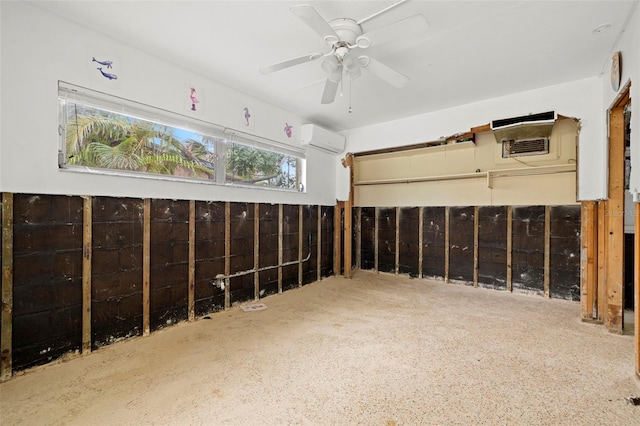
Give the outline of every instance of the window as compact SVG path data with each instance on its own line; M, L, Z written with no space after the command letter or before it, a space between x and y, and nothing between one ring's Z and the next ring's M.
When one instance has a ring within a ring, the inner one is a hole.
M60 82L59 90L60 150L59 166L63 168L114 174L128 174L165 179L184 179L223 184L274 188L298 191L304 189L302 171L304 167L304 151L288 146L159 109L69 85Z

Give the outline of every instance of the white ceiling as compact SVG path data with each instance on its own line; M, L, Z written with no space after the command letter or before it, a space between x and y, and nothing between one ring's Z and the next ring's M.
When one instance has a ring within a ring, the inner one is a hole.
M300 19L288 11L291 6L303 3L310 4L328 21L337 18L362 19L397 1L308 1L131 1L43 1L34 3L47 10L296 114L310 121L338 131L479 101L518 92L595 76L605 72L611 51L637 1L438 1L410 0L362 24L364 33L416 14L422 14L429 23L427 30L407 38L368 48L368 54L411 78L406 88L398 89L366 72L352 83L350 102L354 111L350 114L348 84L332 105L320 104L325 75L318 60L266 75L257 71L260 67L314 52L329 52L327 44ZM594 34L593 29L604 24L612 26L608 31Z

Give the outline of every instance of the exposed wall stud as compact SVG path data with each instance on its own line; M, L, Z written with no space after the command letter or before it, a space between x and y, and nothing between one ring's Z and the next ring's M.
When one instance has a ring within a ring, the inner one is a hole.
M584 321L592 321L595 317L597 310L597 271L596 264L597 242L597 214L596 203L593 201L586 201L581 203L581 244L580 259L581 295L580 299L581 307L581 319Z
M423 254L424 252L423 247L424 235L423 237L424 229L424 207L419 207L419 227L418 234L419 232L418 251L418 277L421 278L423 277Z
M284 213L283 204L279 204L279 208L278 231L278 265L279 265L277 269L278 273L278 293L282 293L283 289L283 270L282 266L283 260L283 217Z
M259 263L259 252L260 244L259 246L260 234L260 203L255 202L254 205L254 268L256 272L254 274L254 300L258 300L260 296L259 291L260 293L260 275L258 271L260 266Z
M378 273L379 254L378 256L379 242L379 208L375 206L375 210L374 219L375 220L374 227L374 271Z
M322 206L318 204L317 209L317 269L317 281L320 281L322 277L322 217Z
M342 210L344 206L344 202L337 202L335 207L334 214L334 254L333 271L335 276L340 275L341 271L341 254L342 250L341 243L342 223L341 218L342 214Z
M143 284L142 288L143 298L143 335L147 337L150 333L150 264L151 226L151 199L145 198L143 206Z
M395 274L398 275L400 267L400 244L399 239L400 233L399 228L400 230L400 215L401 211L400 207L396 207L395 235Z
M474 206L474 261L473 284L474 287L478 287L479 273L479 206Z
M352 258L352 240L353 236L352 223L352 203L350 199L344 203L344 260L343 264L344 270L344 278L351 278Z
M231 249L231 205L228 200L225 204L225 286L224 290L225 310L230 308L230 279L231 267L230 257Z
M356 248L355 253L356 251L356 268L361 270L362 250L362 211L361 207L357 207L356 210L355 238Z
M1 325L2 344L0 348L1 359L0 366L0 381L5 381L11 378L12 374L12 321L13 299L13 193L2 192L2 287L1 294L2 298Z
M303 262L302 264L303 256L303 234L304 230L303 225L303 205L299 205L298 208L299 213L298 220L298 226L299 224L298 233L298 277L298 286L302 288L303 276Z
M634 249L634 297L635 301L634 308L634 330L635 352L635 371L639 380L640 378L640 203L634 204L635 212Z
M444 258L445 265L444 270L444 279L445 283L449 283L449 279L450 247L450 208L448 205L445 209L445 234L444 251L445 249Z
M597 299L596 303L597 309L597 322L604 322L605 318L606 302L606 285L607 263L606 259L607 247L608 222L605 215L606 209L605 201L600 201L598 204L598 212L597 216L598 224L597 263L598 267L597 292Z
M195 318L195 249L196 235L195 228L196 230L195 209L195 200L189 200L189 246L188 289L188 317L189 321L193 321Z
M544 294L546 298L550 297L550 215L551 209L549 205L545 206L544 239L544 280L543 278Z
M92 313L91 310L91 279L92 269L91 265L92 259L92 196L83 197L83 245L82 268L82 295L83 299L82 304L82 354L91 353L91 343L92 339L91 324Z
M507 257L506 262L507 264L506 279L507 292L512 292L512 242L513 228L512 224L513 218L513 206L507 206L507 231L506 254Z

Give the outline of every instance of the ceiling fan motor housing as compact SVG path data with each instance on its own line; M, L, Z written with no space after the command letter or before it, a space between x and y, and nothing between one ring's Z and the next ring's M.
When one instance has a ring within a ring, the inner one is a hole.
M363 34L362 28L354 20L346 18L340 18L328 22L339 38L338 40L334 40L334 37L330 36L325 37L326 42L333 45L339 42L345 42L349 45L356 45L358 37Z

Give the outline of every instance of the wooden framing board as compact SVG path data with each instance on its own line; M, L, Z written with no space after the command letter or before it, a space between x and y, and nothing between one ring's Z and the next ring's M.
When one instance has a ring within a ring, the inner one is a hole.
M598 225L597 262L598 266L597 279L597 299L596 303L597 309L597 322L604 322L606 305L606 283L607 263L605 258L607 242L608 223L605 216L605 201L600 201L598 204L598 210L597 217Z
M400 207L396 207L395 234L395 274L398 275L400 266L400 244L399 240L400 218L400 214L401 210Z
M92 316L91 305L91 282L92 267L91 263L92 259L92 196L83 197L83 244L82 267L82 353L86 354L91 352L92 333L91 328L91 320Z
M550 297L550 214L551 210L550 206L546 205L545 208L544 236L544 277L543 281L544 289L544 296L548 298Z
M143 205L143 284L142 288L143 298L143 336L148 336L150 333L150 263L151 225L151 199L145 198Z
M320 281L322 277L321 270L322 272L322 206L318 204L317 209L317 269L317 281Z
M444 254L444 264L445 262L444 271L444 279L445 283L450 283L449 279L450 247L450 208L448 205L445 209L445 231Z
M478 287L479 273L479 206L474 206L474 265L473 282L473 286L477 288Z
M231 205L228 200L225 204L225 252L224 256L225 260L225 281L224 296L225 310L230 308L230 279L229 277L231 268L230 256L231 248Z
M196 235L195 200L189 200L189 256L188 263L189 261L188 272L188 321L194 321L195 317L195 257Z
M378 254L379 244L379 240L378 236L379 232L379 207L375 207L374 214L374 272L378 272L379 255Z
M260 275L258 271L260 267L259 262L259 250L260 246L259 242L260 238L260 203L255 202L254 205L254 270L256 271L254 274L254 300L258 300L260 297L260 291L259 286L260 282L259 275Z
M605 258L607 263L605 325L609 331L622 334L623 330L623 324L624 266L624 185L625 179L624 154L625 148L624 103L618 103L615 107L610 110L609 117L609 163L608 198L605 202L605 213L608 230L606 235L607 241Z
M361 227L362 219L362 212L361 207L357 207L356 210L355 236L355 242L356 246L355 250L356 254L356 269L361 269L362 249L361 233L362 233Z
M634 220L635 224L634 245L634 331L635 353L635 371L636 375L640 380L640 203L635 203L635 216Z
M278 275L278 294L282 293L283 289L283 270L282 266L283 260L283 213L283 204L279 204L278 207L278 243L278 269L277 267Z
M581 295L580 299L581 309L581 319L584 321L592 321L595 317L594 315L597 311L596 300L597 302L597 271L596 264L597 242L597 214L596 203L593 201L585 201L581 203L581 238L580 281Z
M513 223L512 225L513 217L513 206L507 206L507 230L506 253L506 264L507 268L506 275L506 285L508 293L513 291L512 284L512 259L513 255L512 251L513 239Z
M424 229L424 207L419 207L419 227L418 231L419 235L418 260L418 277L422 278L423 274L423 245L424 235L423 237Z
M298 231L298 268L298 286L302 288L303 276L303 266L302 262L303 258L303 248L302 250L303 242L303 206L299 204L298 209L299 213L298 218L299 224Z
M333 256L334 260L333 265L333 271L336 276L341 275L341 250L342 252L341 242L342 222L341 220L342 210L344 207L345 202L337 201L334 211L334 247Z
M344 260L343 264L344 270L344 278L351 278L352 260L352 234L353 236L352 227L352 203L350 199L344 203Z
M12 376L12 328L13 320L12 316L13 306L13 193L2 192L2 284L1 295L2 299L1 324L2 344L0 348L1 359L0 364L0 381L4 381L9 380Z

